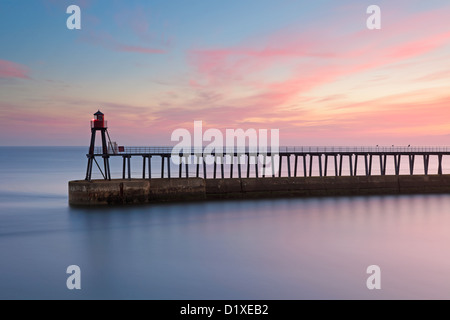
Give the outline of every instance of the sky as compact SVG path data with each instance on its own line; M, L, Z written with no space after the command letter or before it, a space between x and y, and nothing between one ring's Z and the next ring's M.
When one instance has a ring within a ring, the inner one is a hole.
M175 145L170 136L175 129L184 128L192 132L194 121L203 121L203 129L279 129L281 146L448 145L450 141L450 3L446 0L370 0L317 0L313 1L293 0L141 0L122 1L114 0L0 0L0 146L88 146L90 136L90 121L98 108L105 114L111 139L124 146L150 146ZM381 30L367 29L367 7L377 4L381 10ZM66 23L71 14L65 13L69 5L79 5L81 12L81 29L68 29Z

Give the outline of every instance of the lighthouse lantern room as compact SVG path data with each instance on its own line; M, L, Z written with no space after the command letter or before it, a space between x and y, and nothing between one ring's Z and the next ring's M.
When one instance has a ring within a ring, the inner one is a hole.
M100 129L103 128L107 128L107 123L104 119L104 114L99 110L94 114L94 118L91 122L91 128L96 128Z

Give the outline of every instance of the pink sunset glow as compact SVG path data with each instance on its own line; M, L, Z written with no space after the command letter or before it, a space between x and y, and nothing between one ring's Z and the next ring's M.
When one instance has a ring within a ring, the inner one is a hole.
M139 6L114 14L108 25L101 17L87 13L85 17L94 26L79 34L74 43L83 48L87 63L91 63L75 81L50 76L29 85L23 98L6 92L0 104L2 128L13 129L26 122L28 132L36 131L50 144L57 143L48 138L61 127L66 128L58 140L74 144L85 144L79 132L88 125L92 113L100 108L105 114L112 134L119 143L129 145L170 145L171 132L178 128L192 129L193 121L203 121L204 129L249 128L280 129L281 145L411 144L416 143L441 145L449 142L450 97L447 87L450 75L450 25L443 23L450 15L450 6L410 12L397 5L383 10L383 28L375 31L366 29L364 8L356 5L339 9L343 14L327 21L309 22L305 25L293 24L226 42L187 41L181 34L173 35L170 26L175 24ZM29 70L17 61L0 60L0 78L28 79ZM29 66L35 75L42 75L44 67L35 63ZM115 23L126 36L119 38L109 25ZM99 64L108 59L112 61L102 70L90 60ZM60 120L57 108L64 108L67 119ZM100 58L90 59L91 50L102 52ZM23 130L18 143L26 143L27 138ZM200 40L202 34L195 33Z
M24 66L17 63L15 63L11 61L0 60L0 78L14 78L25 79L29 79L28 72L28 68Z

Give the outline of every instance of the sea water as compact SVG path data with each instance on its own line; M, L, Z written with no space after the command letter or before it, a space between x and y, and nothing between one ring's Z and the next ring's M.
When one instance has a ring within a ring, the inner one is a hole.
M68 180L84 179L86 167L86 147L1 147L0 152L0 299L299 299L450 299L450 195L374 196L213 201L96 208L73 208L68 205L67 186ZM67 267L73 265L80 266L81 290L69 290L66 284L68 278ZM381 289L369 290L367 286L367 266L379 265ZM121 177L121 159L113 159L112 164L113 177ZM133 175L139 176L142 163L133 157ZM155 176L159 174L155 160Z

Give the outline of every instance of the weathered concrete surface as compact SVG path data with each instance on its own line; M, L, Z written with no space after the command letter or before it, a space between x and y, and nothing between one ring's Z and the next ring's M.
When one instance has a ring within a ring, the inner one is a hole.
M150 189L150 184L148 180L111 180L113 181L98 180L88 181L83 180L79 181L69 181L69 204L74 205L100 205L117 204L140 203L146 203Z
M112 181L98 180L88 181L82 180L69 182L69 205L106 205L129 204L138 204L156 202L190 200L200 200L205 198L205 183L204 179L193 179L163 179L145 180L141 179L123 180L110 180Z
M206 198L205 187L205 180L198 178L191 178L187 179L152 179L150 182L150 190L148 196L148 202L155 202L160 201L164 202L168 201L197 200L203 200Z
M69 181L69 205L100 205L163 202L213 199L246 198L291 197L333 196L399 194L450 193L450 175L437 175L391 176L386 176L302 177L224 179L203 179L199 178L179 179L160 179L144 180L140 179L107 181L103 180L85 181Z

